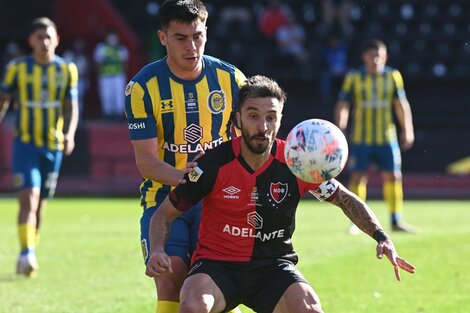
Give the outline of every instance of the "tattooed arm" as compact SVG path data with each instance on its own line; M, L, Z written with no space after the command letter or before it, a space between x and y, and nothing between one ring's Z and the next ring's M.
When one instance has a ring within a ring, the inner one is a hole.
M378 242L376 250L377 254L377 258L382 259L384 254L391 262L394 268L396 279L400 281L401 278L399 270L400 268L410 273L415 273L415 267L400 257L399 257L391 240L383 229L373 211L357 196L342 185L340 183L335 197L331 202L342 209L346 216L364 232L373 238Z
M167 195L163 202L152 216L150 224L149 235L150 242L149 243L149 258L146 270L146 275L150 277L155 277L167 271L172 273L171 260L164 250L165 243L169 235L171 227L171 222L183 212L175 208Z
M375 215L365 202L364 202L357 196L342 185L340 183L336 197L333 199L332 203L337 206L341 208L346 216L364 232L370 236L373 237L374 232L378 231L383 229Z

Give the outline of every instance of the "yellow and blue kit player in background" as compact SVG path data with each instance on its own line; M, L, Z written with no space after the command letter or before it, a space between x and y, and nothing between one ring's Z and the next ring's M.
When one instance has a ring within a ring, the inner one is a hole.
M39 232L44 208L48 199L54 195L63 155L71 154L75 145L74 139L78 121L78 113L77 90L78 74L76 66L72 63L68 63L54 53L59 42L56 25L48 18L43 17L32 20L28 40L33 53L13 60L7 66L0 88L0 121L2 120L12 99L16 100L14 107L16 118L14 133L12 165L15 187L18 191L19 210L18 221L18 235L20 243L20 253L17 264L17 273L31 277L37 275L38 267L35 249L39 239Z
M231 138L226 126L231 121L231 112L236 108L238 91L245 79L244 74L234 66L216 58L204 55L207 31L206 24L208 13L203 3L198 0L179 1L169 0L163 3L159 11L161 28L158 32L159 41L166 48L167 56L144 67L127 85L125 107L131 141L133 145L138 168L144 179L140 187L143 214L141 220L141 241L145 262L148 262L149 228L151 217L173 187L180 183L184 183L183 176L186 170L186 165L203 151L214 147ZM164 274L155 278L158 299L156 312L161 313L173 313L178 311L179 293L189 268L190 256L195 249L198 236L201 208L200 204L181 216L172 223L170 236L164 249L171 258L173 272Z
M375 164L381 172L383 183L383 196L389 207L392 231L397 231L415 233L414 228L404 223L401 217L403 205L403 195L400 146L404 150L410 149L414 142L414 133L411 109L405 93L403 78L399 71L386 65L388 56L386 45L379 39L369 39L363 43L361 49L363 65L357 69L351 70L346 74L335 110L335 122L344 132L348 125L348 119L350 115L352 120L349 137L350 150L349 167L351 176L350 190L356 193L361 199L365 200L369 168L371 164ZM393 112L400 127L400 134L399 143ZM353 234L358 233L353 225L349 230Z

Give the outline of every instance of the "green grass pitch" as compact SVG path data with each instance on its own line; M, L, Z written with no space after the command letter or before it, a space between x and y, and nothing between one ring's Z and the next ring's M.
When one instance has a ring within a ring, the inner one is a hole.
M416 275L402 272L402 282L395 281L392 267L387 260L376 260L375 255L375 242L364 234L354 237L345 234L348 221L339 208L307 199L302 201L297 216L297 230L294 236L294 244L300 258L298 266L320 296L325 311L355 313L373 312L390 313L425 313L438 312L459 313L470 312L470 201L407 201L405 205L406 220L411 224L419 226L421 230L419 235L391 234L399 254L417 267ZM144 275L139 239L139 224L140 212L137 199L59 198L52 201L48 205L37 253L40 264L39 276L32 280L15 276L14 270L18 247L16 232L17 205L15 198L0 198L0 312L11 313L154 313L155 296L153 282ZM385 227L389 229L386 206L380 201L369 201L371 206ZM253 312L243 307L244 313Z

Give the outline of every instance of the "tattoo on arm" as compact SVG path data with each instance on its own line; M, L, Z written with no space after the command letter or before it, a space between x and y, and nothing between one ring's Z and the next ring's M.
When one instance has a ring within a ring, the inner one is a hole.
M348 190L344 186L340 186L340 188L336 197L332 202L332 203L341 208L346 216L364 232L371 236L377 230L382 228L377 218L370 208L357 196Z
M162 238L164 238L164 242L166 242L168 240L171 229L171 222L169 221L165 221L164 225L164 229L162 231Z

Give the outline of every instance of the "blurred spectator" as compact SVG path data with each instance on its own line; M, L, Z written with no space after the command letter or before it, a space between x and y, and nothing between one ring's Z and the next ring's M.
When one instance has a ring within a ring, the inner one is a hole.
M252 12L248 6L239 4L231 4L223 7L220 12L220 28L217 29L222 33L220 34L225 34L229 31L235 26L237 32L239 32L243 35L250 34L250 29L252 24L253 16Z
M350 19L351 1L349 0L322 0L322 4L323 20L326 26L330 29L339 26L342 30L346 32L351 27L350 23Z
M290 13L290 9L287 5L281 4L281 0L270 0L267 6L261 11L259 21L259 26L261 33L269 39L273 39L277 32L280 27L287 23L288 18Z
M348 68L347 49L345 44L337 34L330 34L326 40L326 45L322 51L323 71L321 82L320 84L321 92L324 102L329 102L338 92L342 79Z
M16 41L9 41L6 45L4 50L0 58L0 71L3 71L4 68L8 62L24 54L24 53Z
M82 119L84 115L85 106L85 97L89 89L90 81L89 82L90 74L90 69L89 60L85 52L86 48L85 41L82 39L76 39L73 44L72 49L64 51L63 58L69 62L73 62L77 67L79 75L78 88L78 101L79 105L80 119Z
M281 52L281 56L285 57L292 58L298 67L300 75L304 78L308 78L311 73L309 55L305 45L306 35L304 27L298 22L293 14L288 14L285 25L281 25L278 29L275 36L279 51Z
M93 57L98 67L98 86L102 109L102 114L104 118L114 120L121 120L124 116L124 92L126 84L126 67L129 54L127 48L120 44L120 37L114 32L109 32L106 37L104 42L98 44L95 49Z

